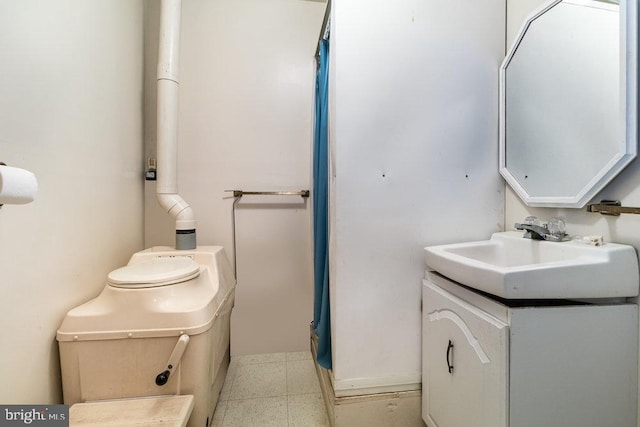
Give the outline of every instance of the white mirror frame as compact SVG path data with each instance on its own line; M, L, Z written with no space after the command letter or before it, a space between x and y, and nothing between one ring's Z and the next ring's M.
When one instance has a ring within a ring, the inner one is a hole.
M509 171L506 164L506 132L505 111L506 105L505 88L505 72L526 31L533 21L548 10L563 0L553 0L530 15L525 22L500 68L499 152L500 173L511 187L528 206L541 207L556 207L581 208L600 191L636 157L637 151L637 75L638 0L620 0L621 48L621 57L620 66L627 71L622 75L621 86L627 88L624 92L625 100L625 117L626 151L618 155L595 176L575 196L559 197L532 196Z

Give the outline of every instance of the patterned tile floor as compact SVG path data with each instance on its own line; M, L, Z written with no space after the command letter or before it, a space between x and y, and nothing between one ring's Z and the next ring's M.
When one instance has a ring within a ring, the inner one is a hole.
M291 427L298 426L302 427L329 426L327 417L311 353L307 352L277 353L240 356L233 356L214 416L212 425L216 427L255 426Z

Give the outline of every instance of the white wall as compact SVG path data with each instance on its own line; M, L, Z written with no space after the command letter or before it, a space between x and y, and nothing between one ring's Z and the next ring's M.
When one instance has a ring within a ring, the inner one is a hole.
M331 50L332 157L331 278L333 368L336 394L368 393L382 390L417 389L420 383L421 303L420 285L424 273L423 246L441 243L488 238L492 232L502 230L504 187L497 170L498 88L498 69L504 54L505 0L480 1L384 1L356 0L334 3Z
M92 1L82 0L0 0L0 160L10 165L27 168L36 174L40 187L36 202L21 206L5 205L0 211L0 316L2 349L0 353L1 403L60 403L62 399L57 348L55 333L66 311L100 292L109 271L124 264L132 253L142 248L142 119L141 115L142 67L142 2L127 0Z
M179 191L195 210L199 245L223 245L232 261L232 199L223 190L309 190L310 179L315 47L324 11L323 2L296 0L190 0L183 2L180 72L179 159L178 169ZM313 297L310 219L310 204L299 198L270 198L248 197L239 203L237 212L238 274L237 300L232 319L232 354L239 354L303 350L309 347L309 324L313 317ZM155 157L155 73L158 10L156 2L147 2L145 86L147 91L145 113L146 156ZM145 245L173 244L173 221L156 206L154 183L146 184Z

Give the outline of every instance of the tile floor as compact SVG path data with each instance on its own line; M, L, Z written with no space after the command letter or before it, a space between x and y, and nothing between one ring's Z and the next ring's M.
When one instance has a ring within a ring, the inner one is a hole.
M212 425L216 427L253 426L295 427L329 426L324 404L311 353L307 352L278 353L240 356L233 356L214 416Z

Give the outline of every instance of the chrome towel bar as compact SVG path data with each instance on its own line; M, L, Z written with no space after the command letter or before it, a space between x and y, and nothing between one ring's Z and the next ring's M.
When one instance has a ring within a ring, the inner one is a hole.
M621 206L621 202L614 200L603 200L598 204L591 204L587 206L587 212L599 213L603 215L618 216L621 214L640 214L640 208L636 207L625 207Z
M270 195L281 196L300 196L304 198L308 198L310 194L310 190L292 191L254 191L232 190L225 190L225 192L232 192L234 197L242 197L245 195L267 195L272 196Z
M236 229L236 206L243 196L299 196L305 199L310 197L310 190L292 191L254 191L232 190L225 190L226 193L233 193L234 201L232 205L232 229L233 251L233 262L234 274L237 280L237 252Z

